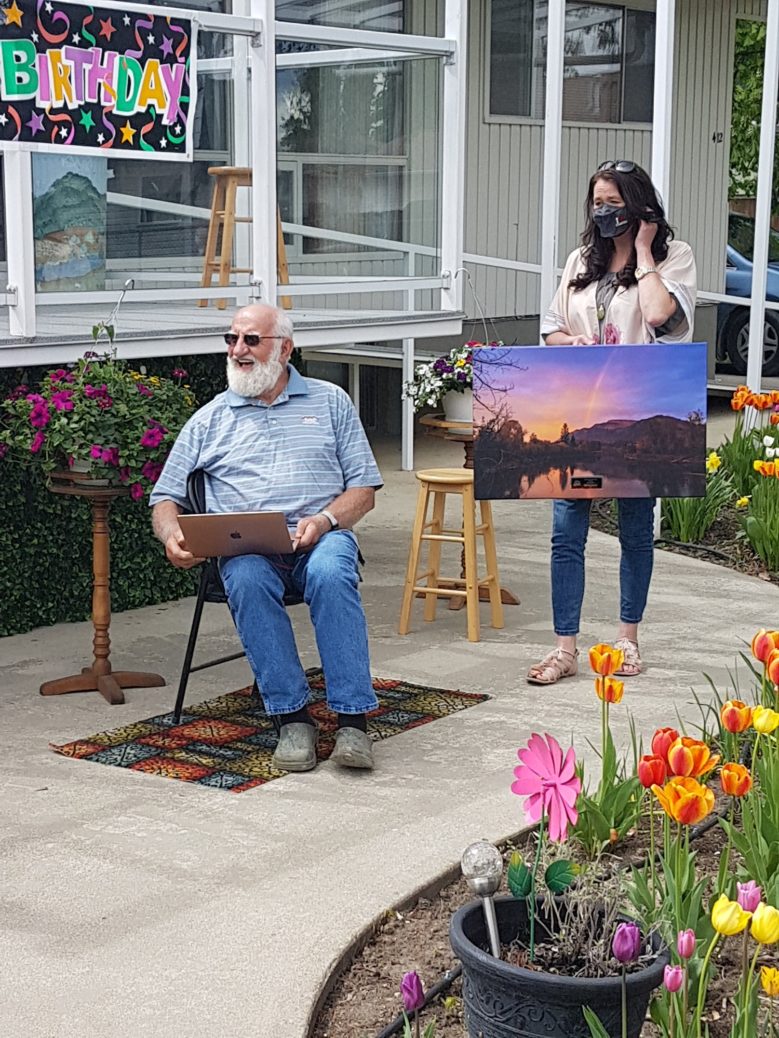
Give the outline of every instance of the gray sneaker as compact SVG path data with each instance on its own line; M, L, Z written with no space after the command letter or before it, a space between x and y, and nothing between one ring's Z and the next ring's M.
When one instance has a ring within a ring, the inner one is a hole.
M272 763L275 768L290 772L303 772L311 770L315 767L317 762L316 749L318 731L315 725L296 722L287 724L281 726L278 743L272 758Z
M344 727L337 730L335 745L331 758L335 763L343 767L363 769L374 769L374 761L372 743L367 733L353 727Z

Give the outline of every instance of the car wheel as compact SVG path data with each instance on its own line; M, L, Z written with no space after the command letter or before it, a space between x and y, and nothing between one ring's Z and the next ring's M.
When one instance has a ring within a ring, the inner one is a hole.
M725 346L729 360L738 374L743 375L747 372L749 328L749 309L744 309L736 314L729 323L725 333ZM762 375L767 376L779 375L779 318L772 312L766 312L763 342L763 360Z

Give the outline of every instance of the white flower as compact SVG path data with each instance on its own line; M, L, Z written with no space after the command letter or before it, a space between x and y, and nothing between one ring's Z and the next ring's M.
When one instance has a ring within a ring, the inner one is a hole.
M774 437L768 436L763 437L763 445L768 448L773 446L775 441Z
M765 453L767 458L771 459L778 453L777 449L769 447L766 447Z

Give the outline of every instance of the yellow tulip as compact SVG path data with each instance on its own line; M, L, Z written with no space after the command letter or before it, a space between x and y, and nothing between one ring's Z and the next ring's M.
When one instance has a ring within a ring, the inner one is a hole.
M760 976L761 984L765 993L771 998L779 997L779 969L764 966L761 967Z
M760 944L767 945L779 942L779 910L772 906L762 903L759 904L752 917L751 930L752 937Z
M736 503L736 507L740 509L746 508L749 504L750 496L742 496L737 499Z
M752 723L755 730L761 734L771 734L779 725L779 712L763 706L758 706L753 709Z
M717 900L712 908L711 917L713 927L720 935L731 936L741 932L745 929L752 914L744 910L737 901L731 901L723 894Z
M624 682L610 676L606 677L599 677L595 679L595 688L598 698L608 703L619 704L623 698L624 690Z
M593 671L603 677L609 676L621 669L624 661L624 655L623 651L605 643L600 643L590 648L589 653L590 664Z

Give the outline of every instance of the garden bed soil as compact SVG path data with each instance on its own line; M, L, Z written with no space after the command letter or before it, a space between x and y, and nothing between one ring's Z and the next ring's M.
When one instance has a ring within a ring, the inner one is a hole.
M737 508L731 505L725 507L699 543L684 544L661 539L656 542L659 549L700 559L774 583L779 585L779 573L768 571L762 560L758 557L744 533ZM617 534L616 512L612 500L596 500L591 511L591 525L594 529L613 535Z
M315 1022L310 1038L377 1038L402 1010L399 986L404 972L418 971L426 990L459 964L449 945L448 933L451 917L458 908L474 898L463 879L459 877L429 897L421 898L409 909L389 911L367 943L337 980ZM740 942L736 939L720 941L716 958L717 967L708 992L706 1014L710 1038L729 1038L733 1021L730 999L735 994L740 970ZM420 1016L423 1027L435 1019L435 1038L461 1038L465 1035L461 996L461 980L459 976ZM698 874L716 876L725 840L723 831L717 824L695 841ZM636 833L615 850L615 857L622 863L640 863L646 851L646 839ZM643 1038L660 1038L661 1031L648 1021L642 1031ZM777 955L760 961L777 967ZM503 849L506 860L516 843Z

